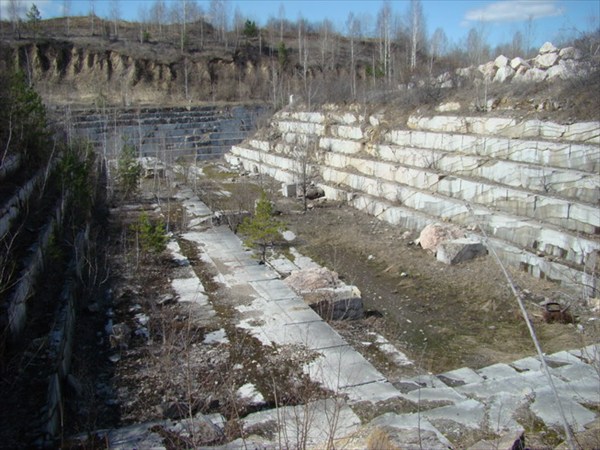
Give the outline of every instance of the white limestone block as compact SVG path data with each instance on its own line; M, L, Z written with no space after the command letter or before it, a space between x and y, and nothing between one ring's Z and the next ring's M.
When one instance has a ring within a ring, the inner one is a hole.
M540 54L534 59L534 63L535 67L543 69L547 69L551 67L557 63L558 59L558 55L555 51L550 53Z
M515 71L510 66L506 65L504 66L499 68L496 73L493 79L494 82L497 82L502 83L508 80L514 75Z
M571 59L575 60L579 60L583 57L582 52L578 49L574 47L566 47L562 49L561 49L559 53L559 57L564 60L568 60Z
M579 123L575 123L567 126L562 138L567 140L600 144L600 122L581 122ZM597 147L594 151L598 152Z
M363 133L360 127L350 126L343 126L339 125L333 129L334 133L333 134L341 138L346 139L361 140L363 137Z
M539 54L555 53L558 52L558 48L557 48L551 43L547 41L542 46L539 51Z
M494 61L494 65L498 68L502 68L507 66L509 61L508 58L503 55L499 55Z
M510 62L510 66L515 70L519 69L521 67L529 68L530 66L529 65L523 58L519 57L514 57Z
M352 154L357 153L361 151L363 146L360 142L338 139L326 137L321 137L319 141L319 148L324 150L348 154Z

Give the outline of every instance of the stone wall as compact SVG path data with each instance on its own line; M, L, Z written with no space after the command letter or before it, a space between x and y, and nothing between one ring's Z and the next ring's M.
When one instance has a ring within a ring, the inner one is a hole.
M263 107L252 105L230 105L228 106L210 106L167 108L106 108L102 110L78 109L57 109L54 114L63 115L77 136L87 139L104 155L118 155L125 141L137 147L141 156L157 156L168 163L182 156L200 159L219 157L233 145L240 142L256 129L256 123L267 110Z
M600 122L566 124L485 116L469 117L442 115L427 117L411 116L404 126L391 127L392 118L379 114L367 116L355 111L331 107L321 112L281 111L274 116L270 126L242 144L234 146L226 158L230 163L249 171L260 171L284 183L301 183L301 162L309 157L313 175L309 181L319 184L329 198L346 202L392 224L415 230L435 221L452 222L478 235L483 229L505 262L540 277L555 280L566 286L592 293L596 285L592 267L600 250L600 213L598 206L600 195Z

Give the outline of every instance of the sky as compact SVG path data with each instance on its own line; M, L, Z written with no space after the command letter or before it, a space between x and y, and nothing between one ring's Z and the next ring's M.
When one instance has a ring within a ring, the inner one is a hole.
M510 42L516 31L524 32L530 17L533 45L538 47L547 41L555 43L576 33L598 29L600 21L600 0L504 0L496 1L464 0L421 0L427 31L429 36L439 27L443 29L450 42L456 44L463 43L471 27L484 30L487 42L492 46ZM374 29L377 13L384 2L376 0L226 0L232 15L236 8L246 17L263 26L269 18L277 18L282 10L288 20L295 21L301 16L314 24L328 18L339 32L346 33L345 23L350 12L361 19L364 28ZM44 18L62 16L65 3L70 3L70 15L87 15L90 10L90 0L20 0L24 11L34 2ZM142 5L148 8L155 2L140 0L118 0L122 20L136 20ZM97 15L108 18L112 0L94 0L94 7ZM409 4L407 0L389 0L393 13L406 17ZM205 13L209 11L210 0L196 0ZM7 19L6 7L9 0L0 0L2 18ZM164 0L167 4L179 0Z

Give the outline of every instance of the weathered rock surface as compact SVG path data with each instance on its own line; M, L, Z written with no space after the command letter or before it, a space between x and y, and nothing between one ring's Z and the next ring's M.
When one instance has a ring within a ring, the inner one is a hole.
M326 320L349 320L362 318L364 313L361 294L357 287L347 285L339 280L337 273L321 266L320 268L309 268L292 272L290 276L285 279L286 284L303 297L305 302L322 317Z
M437 247L436 257L438 261L451 265L456 264L473 259L480 256L487 254L487 250L481 242L472 238L460 238L444 241Z
M450 240L464 237L465 235L463 231L457 227L452 225L438 223L434 223L426 226L421 232L417 242L422 248L436 254L439 247L443 242Z

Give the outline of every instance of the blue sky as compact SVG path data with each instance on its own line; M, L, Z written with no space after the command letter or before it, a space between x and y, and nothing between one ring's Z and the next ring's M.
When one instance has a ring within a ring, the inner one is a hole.
M600 0L512 0L492 1L464 0L460 1L442 0L421 0L429 36L438 27L442 28L452 43L460 43L466 36L470 28L475 27L485 30L488 43L494 45L510 41L516 31L523 31L528 17L533 17L533 44L540 47L545 41L558 42L561 38L576 32L588 31L599 26ZM312 22L318 22L326 18L333 22L339 31L345 32L344 25L350 11L361 18L364 28L373 28L382 2L375 0L289 0L285 1L271 0L227 0L231 13L238 7L242 14L262 25L271 17L278 17L282 5L287 19L295 21L301 16ZM32 2L36 4L45 18L62 14L64 0L20 0L26 10ZM154 1L134 0L118 0L122 18L128 20L135 20L142 5L150 6ZM70 0L71 15L86 15L90 9L90 0ZM109 17L110 0L94 0L97 16ZM393 14L406 15L409 1L391 0ZM0 0L3 19L7 18L6 11L7 0ZM209 11L209 0L197 0L204 11ZM168 3L178 0L164 0Z

